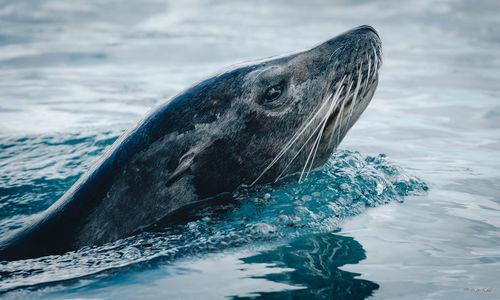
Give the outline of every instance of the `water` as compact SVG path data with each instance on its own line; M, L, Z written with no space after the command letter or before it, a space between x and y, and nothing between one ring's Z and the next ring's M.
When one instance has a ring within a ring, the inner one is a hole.
M148 111L186 87L227 65L309 47L361 23L373 25L379 32L384 46L384 64L375 98L326 166L299 185L292 177L276 187L260 186L251 191L241 189L234 194L241 204L230 203L202 210L189 222L111 243L102 247L87 248L60 256L0 263L0 297L57 299L62 298L249 298L362 298L370 296L380 299L499 299L500 293L498 282L500 263L500 89L497 84L500 79L500 5L493 1L477 3L462 1L388 1L373 3L362 1L245 1L193 1L150 1L89 1L78 3L63 1L6 1L0 3L0 229L0 237L21 226L58 199L122 132L137 123Z

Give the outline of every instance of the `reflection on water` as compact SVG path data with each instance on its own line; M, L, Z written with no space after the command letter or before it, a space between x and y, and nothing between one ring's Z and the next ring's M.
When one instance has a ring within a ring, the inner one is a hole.
M500 299L497 274L500 267L500 86L500 2L460 0L402 1L292 0L261 1L197 0L176 1L168 0L110 1L20 0L0 2L0 236L26 223L26 218L51 205L125 129L132 127L148 111L196 81L227 65L309 47L357 25L370 24L378 30L384 46L384 62L377 91L371 104L340 146L348 151L336 153L325 173L299 186L249 199L247 204L221 218L203 218L180 229L181 234L140 236L101 248L88 249L58 257L0 264L0 290L17 289L12 295L17 298L78 298L121 299L125 298L190 299L287 295L307 294L307 289L297 290L272 279L284 279L291 284L314 289L314 283L301 274L315 274L297 265L291 270L276 267L261 269L262 264L245 264L252 270L240 271L241 257L254 256L246 247L262 242L267 250L274 240L284 236L283 241L306 240L305 236L342 228L342 234L354 237L366 250L366 259L359 261L361 251L352 251L359 262L342 266L342 270L363 274L381 286L371 291L377 299ZM425 196L407 197L413 188L424 189L407 174L420 178L430 187ZM310 260L318 270L330 260ZM285 264L295 262L293 254L283 254ZM207 257L226 249L233 251L225 256ZM481 295L472 291L492 288ZM340 271L334 263L330 274ZM341 241L356 250L353 242ZM136 269L125 266L142 265Z
M309 234L300 238L271 243L259 243L253 247L234 249L223 252L185 258L167 263L144 263L80 278L18 289L3 295L8 298L73 299L124 299L142 297L146 299L222 299L226 298L239 299L364 299L376 292L379 288L379 284L368 280L358 278L360 274L342 270L350 266L356 265L365 260L365 250L354 238L330 233Z
M245 249L255 243L288 240L317 233L336 231L345 219L364 212L369 208L393 202L402 202L405 196L423 194L427 189L427 185L409 174L382 155L375 157L365 157L356 152L338 150L323 168L311 173L307 180L299 184L296 176L288 177L274 185L258 185L248 189L243 188L235 192L233 201L214 202L204 207L198 206L178 212L177 221L160 224L152 230L98 247L88 247L61 255L0 263L2 264L2 276L0 280L0 292L20 290L24 287L48 285L81 278L118 270L125 271L137 264L170 264L181 258L206 255L241 247ZM105 146L101 138L75 139L71 136L68 141L69 147L62 141L54 144L58 147L63 146L58 154L62 154L69 150L74 154L88 147L96 150ZM23 187L19 192L29 199L34 196L33 190ZM25 211L25 207L14 200L9 210ZM11 218L0 216L0 224L15 224ZM6 169L15 174L23 174L13 166ZM10 152L14 153L22 147L13 143ZM39 184L27 176L28 185ZM44 181L44 189L50 189L52 183ZM114 139L103 139L109 143ZM298 248L304 246L299 241ZM318 255L331 255L327 252ZM60 189L59 185L51 188ZM34 145L41 145L34 141Z
M270 292L261 292L255 297L233 297L237 299L255 298L260 299L362 299L371 295L373 291L379 288L378 284L371 281L355 278L361 274L344 271L338 268L347 264L355 264L366 258L364 249L354 238L327 233L302 237L288 244L275 249L262 252L256 255L241 259L245 264L263 263L272 264L272 268L289 268L294 269L288 272L271 273L264 276L267 280L303 287L302 289L298 289Z

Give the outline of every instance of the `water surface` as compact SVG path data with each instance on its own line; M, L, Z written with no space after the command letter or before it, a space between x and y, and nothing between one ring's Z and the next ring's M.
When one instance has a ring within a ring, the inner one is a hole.
M0 3L0 206L0 237L28 223L31 217L54 203L122 132L135 124L149 111L183 89L226 66L243 61L307 48L362 23L376 27L383 41L384 59L378 89L371 104L324 168L312 174L302 185L292 179L277 186L261 186L252 191L240 190L235 195L240 202L201 210L192 221L104 245L58 256L12 262L0 262L0 296L8 298L85 298L89 299L146 298L305 298L452 299L500 299L498 280L500 265L500 75L500 5L493 1L408 1L403 5L397 1L242 1L187 1L87 1L79 3L64 1L6 1Z

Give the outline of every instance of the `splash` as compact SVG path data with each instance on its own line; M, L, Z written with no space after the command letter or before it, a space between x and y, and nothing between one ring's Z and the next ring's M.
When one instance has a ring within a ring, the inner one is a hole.
M239 189L233 194L232 201L196 209L190 212L190 219L180 224L159 226L154 230L98 247L86 248L64 254L33 259L0 263L0 293L23 287L34 289L50 283L90 276L97 273L104 274L112 270L142 267L159 262L168 263L180 257L194 256L250 244L281 239L292 239L312 233L330 232L339 230L343 220L361 213L368 208L393 201L402 202L405 196L419 194L427 190L426 184L417 178L405 173L403 169L390 161L382 154L376 157L364 156L357 152L343 150L336 152L322 169L311 173L305 182L297 183L298 175L290 176L273 185L260 185L247 189Z

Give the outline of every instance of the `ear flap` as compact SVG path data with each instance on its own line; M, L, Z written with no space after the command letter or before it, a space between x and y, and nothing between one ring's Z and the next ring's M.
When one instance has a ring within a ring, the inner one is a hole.
M194 153L192 152L188 153L184 155L180 158L180 162L178 166L167 178L167 180L165 184L167 187L171 185L184 174L186 173L190 170L192 162L194 158Z

